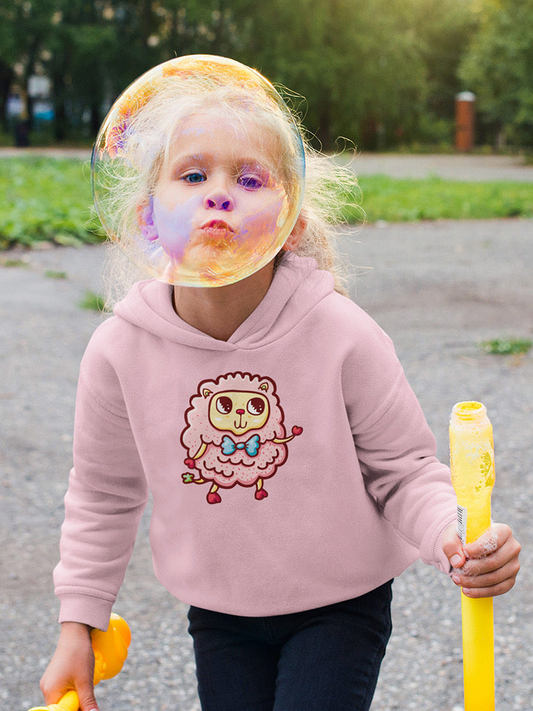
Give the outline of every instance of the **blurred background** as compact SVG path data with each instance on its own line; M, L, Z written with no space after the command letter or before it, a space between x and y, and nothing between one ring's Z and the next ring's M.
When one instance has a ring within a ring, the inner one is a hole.
M0 145L9 146L89 146L114 99L140 74L156 64L182 54L205 53L227 55L252 66L298 95L292 100L317 144L326 150L339 149L339 135L363 150L453 151L456 143L456 96L463 91L474 92L476 118L475 145L480 152L532 150L533 137L533 0L225 0L0 0Z

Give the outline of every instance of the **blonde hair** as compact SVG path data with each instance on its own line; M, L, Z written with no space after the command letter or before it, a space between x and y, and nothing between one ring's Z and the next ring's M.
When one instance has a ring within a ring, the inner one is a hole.
M213 111L225 112L239 129L250 130L250 120L254 129L260 128L276 139L281 181L290 200L298 198L302 169L302 139L305 158L305 186L300 214L302 227L299 244L293 250L296 255L315 258L319 268L330 271L334 276L336 289L344 294L345 271L335 248L339 224L346 223L346 210L358 188L356 177L350 169L339 166L336 161L313 150L302 137L303 132L294 112L258 93L256 85L229 85L201 77L189 76L178 81L170 76L161 81L157 91L129 120L120 137L120 162L110 161L100 164L95 189L99 214L106 216L106 229L113 237L108 246L104 276L108 310L123 297L135 282L154 275L146 251L146 239L142 236L138 216L139 206L153 194L161 169L168 157L171 143L180 125L192 115ZM274 263L279 264L281 252Z

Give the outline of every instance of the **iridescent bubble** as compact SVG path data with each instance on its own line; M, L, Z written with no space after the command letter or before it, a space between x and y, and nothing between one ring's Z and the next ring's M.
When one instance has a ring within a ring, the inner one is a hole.
M138 78L116 101L103 124L94 147L92 163L93 196L98 215L110 239L118 243L136 264L148 274L168 283L189 286L217 286L233 283L253 274L271 261L284 245L296 224L303 196L305 164L303 146L297 123L277 90L256 71L228 58L192 54L165 62Z

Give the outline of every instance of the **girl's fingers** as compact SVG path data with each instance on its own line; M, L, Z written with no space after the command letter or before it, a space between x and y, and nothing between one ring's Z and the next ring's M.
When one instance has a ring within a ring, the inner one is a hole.
M506 593L513 587L520 568L518 557L521 549L520 544L515 540L509 527L502 524L495 524L486 533L473 543L466 546L467 560L461 569L455 571L452 578L455 583L463 588L463 592L470 597L491 597Z
M467 597L476 599L490 597L495 597L509 592L515 584L516 576L511 577L491 587L462 587L462 591Z
M454 582L462 588L466 595L473 597L486 597L499 595L509 591L514 585L519 568L520 567L517 561L510 561L503 566L492 572L478 575L470 575L459 572L453 574L452 578Z
M484 558L492 554L502 547L509 539L513 539L512 532L509 526L505 524L493 524L490 528L475 541L466 545L464 549L467 558Z
M478 576L496 571L509 563L514 562L518 563L518 558L520 551L520 546L516 540L512 537L506 540L502 546L492 553L480 558L475 558L467 557L467 560L462 568L463 573L470 576Z

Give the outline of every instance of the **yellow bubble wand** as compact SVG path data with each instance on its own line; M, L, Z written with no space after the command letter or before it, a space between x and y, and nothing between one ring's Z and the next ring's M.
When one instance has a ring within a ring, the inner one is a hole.
M449 430L452 483L457 496L458 510L458 533L464 544L472 542L479 538L491 525L491 495L495 479L492 427L484 405L478 402L460 402L453 407ZM495 711L493 598L470 599L461 592L463 649L464 693L465 711Z
M131 633L128 625L125 620L116 614L112 613L107 631L103 632L94 628L91 633L91 639L95 658L94 681L95 686L103 679L110 679L119 673L127 657L128 649L131 639ZM75 690L69 690L61 698L58 703L47 706L34 707L29 711L79 711L79 699Z

